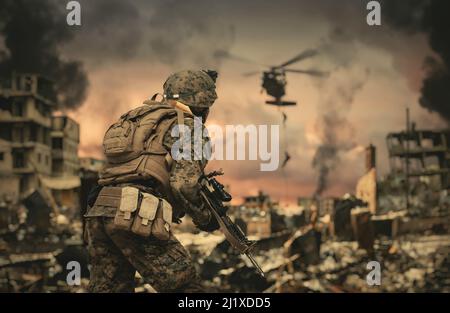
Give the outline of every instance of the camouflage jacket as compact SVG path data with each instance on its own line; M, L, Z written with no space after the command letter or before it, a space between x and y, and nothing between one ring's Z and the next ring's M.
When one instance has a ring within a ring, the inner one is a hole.
M199 140L194 137L194 118L185 118L184 124L190 129L191 135L191 143L190 160L184 160L174 161L170 173L170 183L171 191L179 207L192 217L193 221L197 226L208 224L211 218L210 213L205 207L200 197L199 191L198 180L203 173L208 161L203 155L201 151L196 152L194 148L195 146L195 140ZM172 146L179 138L171 136L170 132L166 132L163 143L167 151L171 151ZM204 147L210 151L210 138L201 136L201 142L202 152ZM202 123L202 134L205 128Z

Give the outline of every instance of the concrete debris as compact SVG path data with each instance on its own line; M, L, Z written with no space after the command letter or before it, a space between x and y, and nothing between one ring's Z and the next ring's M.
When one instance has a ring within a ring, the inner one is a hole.
M360 209L352 210L351 215L351 221L352 231L354 235L356 241L358 242L359 248L365 249L369 255L373 255L374 233L374 229L373 225L371 221L371 213L369 209L358 208Z
M46 194L42 190L36 189L23 196L21 202L10 202L7 207L0 208L2 228L0 234L0 292L85 292L89 276L87 254L86 250L81 239L81 220L75 220L70 216L63 215L64 210L57 210L62 213L56 214ZM76 261L80 264L81 276L80 286L69 286L66 281L69 272L66 265L71 261Z
M285 251L285 255L288 257L298 254L300 259L302 263L307 265L311 264L315 264L319 263L320 259L320 234L311 227L304 227L295 232L293 236L287 240L284 245Z
M202 265L205 285L210 291L243 292L396 292L450 292L450 283L449 268L450 235L422 234L406 234L393 238L382 236L373 240L371 254L356 241L324 240L320 246L320 253L314 261L304 257L305 251L300 248L302 244L311 247L305 252L315 254L316 249L314 232L311 228L293 233L287 241L284 248L259 249L255 257L267 275L262 279L244 258L234 254L226 242L220 242L205 259ZM381 274L381 284L372 286L367 283L368 270L366 265L371 261L380 262ZM293 242L298 242L297 250L286 253L286 245L292 249ZM271 239L263 238L266 242Z

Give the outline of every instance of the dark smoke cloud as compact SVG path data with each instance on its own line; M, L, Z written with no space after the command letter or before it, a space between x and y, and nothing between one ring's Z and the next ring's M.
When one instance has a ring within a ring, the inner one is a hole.
M80 0L82 11L82 26L78 29L75 37L71 45L66 49L68 54L72 53L91 62L90 66L95 65L102 65L106 62L111 61L125 61L137 56L143 42L144 32L148 31L148 27L145 27L145 15L148 11L145 2L139 1L140 6L138 9L136 1L110 0Z
M334 144L330 143L325 143L318 147L315 154L312 162L312 166L316 169L318 173L317 184L314 194L315 197L319 196L325 191L328 186L328 177L330 172L336 165L338 161L337 148Z
M424 29L429 35L430 46L441 58L443 63L432 62L433 66L428 66L429 71L427 76L423 83L422 94L420 101L421 105L430 110L437 112L450 123L450 38L449 34L450 26L450 20L449 16L450 10L450 2L441 0L432 2L425 12L424 21ZM426 61L426 65L431 63Z
M436 112L442 116L450 124L450 38L449 34L450 24L449 11L450 13L450 2L446 0L434 0L428 1L411 0L407 1L385 1L382 6L387 15L387 20L390 24L393 27L411 34L418 33L424 33L428 36L428 40L431 48L438 56L427 56L424 61L424 67L426 71L426 76L423 82L421 91L420 104L428 110Z
M0 34L4 41L5 48L0 55L0 67L1 75L5 77L10 75L12 71L37 73L45 76L53 80L58 94L58 103L61 108L75 108L81 104L86 97L88 82L87 76L80 62L64 60L60 55L59 50L62 45L70 41L72 37L65 20L66 14L60 12L54 1L37 0L33 1L15 0L0 0Z
M120 0L98 0L92 1L80 0L83 11L82 25L71 47L66 50L68 54L75 53L90 61L90 65L95 66L133 59L138 59L157 64L162 63L178 69L182 67L209 67L218 68L221 60L216 55L216 51L222 50L228 51L234 42L234 30L232 25L222 14L224 4L217 1L198 0L192 1L160 0L149 1L137 0L124 1Z
M450 92L449 88L450 84L450 75L447 63L442 64L434 58L429 57L424 61L427 72L427 76L423 83L422 91L422 95L420 99L420 104L427 109L438 113L450 124Z
M156 6L155 11L149 23L149 27L155 30L155 35L150 40L150 45L153 52L158 56L160 61L167 64L186 65L186 59L194 65L201 66L218 67L220 62L220 57L216 56L218 52L229 51L234 41L234 29L231 24L227 23L220 14L219 2L205 0L195 1L195 5L188 1L181 1L172 0L161 2Z
M392 1L386 0L381 3L383 17L388 21L391 26L395 28L401 29L411 34L415 33L423 28L423 24L424 12L425 8L429 5L430 1L424 0L416 0Z

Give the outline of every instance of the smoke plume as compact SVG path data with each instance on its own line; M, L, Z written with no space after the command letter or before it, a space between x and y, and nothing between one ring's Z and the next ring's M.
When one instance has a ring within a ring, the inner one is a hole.
M348 120L347 116L350 112L355 95L363 86L366 80L366 74L358 72L357 70L342 69L333 73L329 78L335 82L328 81L323 83L322 90L323 93L319 102L319 116L316 122L316 130L319 135L321 142L317 149L313 158L312 165L317 172L317 184L314 196L320 196L327 189L330 173L340 162L339 153L349 151L356 147L354 136L355 131L352 123Z
M80 62L64 60L61 56L59 50L62 45L71 40L71 34L65 20L66 14L60 12L54 2L43 0L28 1L20 0L0 0L0 33L5 47L0 53L0 72L3 77L8 76L14 71L24 73L37 73L47 77L54 81L56 90L58 94L58 103L61 108L73 109L79 106L85 99L88 86L87 76Z
M339 163L340 159L339 154L350 150L356 147L354 140L354 127L347 117L352 107L355 95L361 90L367 80L368 74L368 70L356 66L354 62L357 58L352 37L341 29L334 29L330 34L329 38L323 43L320 49L321 53L330 61L334 68L328 78L323 80L318 80L318 87L321 91L318 103L318 111L319 115L315 127L321 142L316 151L312 161L312 166L317 172L317 184L314 197L319 197L328 187L330 173Z
M429 110L437 113L448 122L450 123L450 41L448 33L450 26L450 20L447 13L450 12L450 2L445 0L432 0L428 1L411 0L407 1L385 1L382 6L387 15L387 20L392 27L406 32L410 34L419 33L426 33L430 46L437 56L427 56L424 61L424 67L426 71L426 75L422 85L420 101L421 106Z

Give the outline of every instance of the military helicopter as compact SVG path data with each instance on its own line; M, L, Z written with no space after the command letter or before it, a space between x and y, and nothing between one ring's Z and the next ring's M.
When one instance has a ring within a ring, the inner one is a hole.
M263 71L262 80L262 87L266 92L266 93L274 98L273 100L267 100L266 104L274 105L279 107L296 105L296 102L292 101L285 101L282 99L285 94L285 88L287 84L286 77L286 73L295 73L309 75L317 77L324 77L328 75L328 73L313 69L307 69L309 70L285 68L288 66L306 59L316 56L319 51L312 49L307 49L289 60L277 66L269 66L261 64L252 60L231 54L227 51L220 50L215 52L215 57L220 58L233 59L242 62L249 63L269 68L267 71ZM247 77L260 73L260 71L253 71L251 72L242 74Z
M263 71L262 80L262 87L268 95L272 96L275 99L265 101L266 104L278 106L292 106L298 104L294 101L285 101L282 99L285 94L285 89L287 84L286 77L286 73L293 73L309 75L317 77L324 77L328 75L328 73L314 69L307 69L309 70L285 68L288 66L314 56L318 54L317 50L309 49L297 55L291 59L277 66L269 66L269 70ZM259 73L259 71L254 71L242 74L247 77L252 76Z

